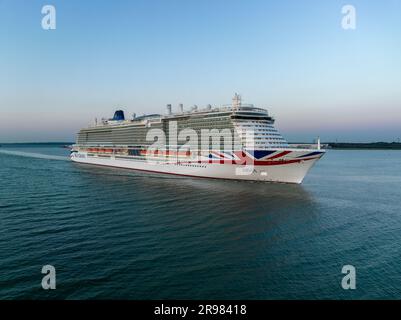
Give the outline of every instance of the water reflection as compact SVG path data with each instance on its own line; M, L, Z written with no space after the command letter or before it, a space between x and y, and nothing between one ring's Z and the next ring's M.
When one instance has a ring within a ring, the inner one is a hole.
M129 170L103 167L93 167L74 163L75 169L82 174L82 179L90 179L87 181L96 181L108 189L115 188L120 191L124 188L128 190L135 190L136 194L151 193L157 190L157 195L161 197L165 196L173 200L192 200L194 205L205 200L210 205L221 206L221 202L230 203L232 207L242 208L251 207L259 208L263 206L266 210L273 211L278 207L297 205L303 206L313 203L313 197L302 185L282 184L258 182L222 180L182 177L170 175L143 173ZM207 199L204 197L212 197Z
M199 273L199 268L205 268L208 273L221 272L214 268L218 265L264 264L264 268L254 268L252 276L254 280L266 279L267 274L290 259L292 253L280 254L273 254L280 246L291 241L297 242L302 237L318 228L316 221L317 209L313 197L300 185L292 185L190 178L142 173L125 170L77 165L76 170L82 180L96 192L103 192L103 196L114 200L115 209L112 215L121 215L125 225L119 227L120 234L126 228L134 228L138 233L141 229L141 242L153 245L147 249L165 253L159 258L166 266L177 263L185 264L181 271L190 278L194 276L194 270L198 270L195 277L207 276ZM175 279L178 275L170 270L166 270L167 274L179 283L185 281ZM264 262L274 258L274 266ZM191 284L183 282L182 289ZM220 280L224 282L224 275L219 274ZM158 278L157 274L151 276Z

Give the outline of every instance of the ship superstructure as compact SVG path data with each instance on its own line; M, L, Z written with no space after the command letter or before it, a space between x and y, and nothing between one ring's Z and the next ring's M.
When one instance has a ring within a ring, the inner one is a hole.
M76 162L163 173L200 177L296 183L301 183L308 171L319 158L323 156L325 150L315 149L292 149L274 126L275 119L265 110L250 104L243 104L240 96L236 94L231 104L220 107L209 106L200 110L196 105L186 112L181 104L178 112L172 113L172 105L167 105L167 115L155 114L145 115L126 120L122 110L116 111L112 119L104 120L80 131L71 153L71 159Z

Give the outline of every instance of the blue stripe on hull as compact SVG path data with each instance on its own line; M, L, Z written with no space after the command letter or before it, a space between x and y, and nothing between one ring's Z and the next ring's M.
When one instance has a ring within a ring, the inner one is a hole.
M252 155L255 159L260 159L265 157L276 152L276 150L274 151L255 150L247 150L248 153Z
M313 152L311 153L297 157L297 158L308 157L314 156L316 155L320 155L324 153L325 152Z

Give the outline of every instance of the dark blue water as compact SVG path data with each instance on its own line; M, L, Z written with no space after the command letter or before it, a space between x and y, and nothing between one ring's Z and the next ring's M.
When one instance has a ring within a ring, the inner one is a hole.
M138 173L123 170L84 166L68 162L67 151L57 146L3 146L0 151L0 299L28 298L87 299L119 298L134 299L298 299L324 299L401 298L401 151L330 151L313 169L302 186L197 179ZM41 267L48 264L54 265L57 272L57 290L46 291L41 288ZM357 290L346 291L341 288L342 265L353 264L357 271Z

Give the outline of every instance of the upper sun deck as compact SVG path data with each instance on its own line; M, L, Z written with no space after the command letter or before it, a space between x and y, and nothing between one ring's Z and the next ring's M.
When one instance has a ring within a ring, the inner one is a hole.
M245 112L250 113L257 115L268 115L268 111L265 109L255 107L251 104L242 104L241 106L235 107L231 105L224 105L220 107L207 107L203 109L199 109L195 107L191 110L180 112L172 112L162 116L162 117L166 119L187 116L199 116L213 114L219 115L220 114L232 115L236 114L245 113Z
M162 115L158 114L154 114L142 115L136 118L135 113L132 119L125 119L122 111L118 111L120 116L116 118L116 114L113 119L103 119L99 122L95 121L96 122L88 127L93 128L113 126L143 125L160 122L164 119L168 120L179 119L185 117L219 116L249 116L262 117L274 121L274 118L270 116L266 109L256 107L252 104L246 104L242 103L241 98L238 94L235 94L231 104L223 105L219 107L213 107L210 105L204 108L199 108L195 105L189 110L184 110L183 105L180 103L178 112L172 112L172 108L170 104L167 107L167 114Z

